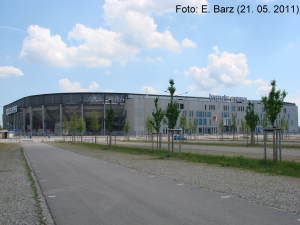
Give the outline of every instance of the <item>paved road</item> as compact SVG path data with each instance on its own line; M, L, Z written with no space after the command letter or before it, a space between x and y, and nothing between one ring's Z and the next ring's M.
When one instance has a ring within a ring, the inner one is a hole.
M56 225L77 224L131 224L173 224L246 224L300 224L300 217L293 214L283 212L264 206L255 204L235 198L228 198L221 194L191 186L180 184L175 181L132 170L124 167L74 153L48 145L39 143L26 143L23 147L36 175Z
M227 147L217 146L197 145L188 145L182 144L181 148L184 149L202 150L213 151L235 152L247 153L264 154L264 149L262 148L239 147ZM147 146L150 148L152 147L152 143L148 143L128 142L117 142L118 145L140 146ZM300 150L287 149L283 148L282 149L282 155L291 156L300 156ZM267 154L273 154L273 149L269 148L267 148ZM168 147L168 145L166 144L162 144L163 149ZM178 149L179 147L179 143L175 144L175 148ZM153 147L156 148L156 142Z

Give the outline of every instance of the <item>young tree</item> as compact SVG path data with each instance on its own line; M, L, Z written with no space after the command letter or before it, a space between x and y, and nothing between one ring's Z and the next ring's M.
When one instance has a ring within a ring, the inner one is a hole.
M234 135L237 129L237 121L236 116L234 113L232 116L232 122L231 127L233 131L233 141L234 139Z
M0 130L3 130L2 126L0 126Z
M276 121L278 115L283 107L283 102L287 94L284 89L282 92L280 90L276 90L276 81L275 79L270 81L272 82L270 83L272 87L267 98L267 96L262 97L262 102L263 102L266 113L268 116L269 120L274 128L275 128L275 119ZM277 157L276 158L275 135L275 131L273 131L273 160L276 161Z
M166 110L166 116L168 120L167 122L169 130L170 129L174 129L176 125L178 117L180 112L179 105L177 101L173 101L173 96L176 90L175 86L174 88L174 84L175 84L173 79L170 79L169 81L170 87L169 85L168 90L171 96L171 100ZM173 137L173 131L172 134L172 157L174 154Z
M288 134L289 126L287 121L285 127L286 133L286 137L288 137Z
M82 142L82 136L85 131L86 127L85 128L85 123L82 119L81 117L78 121L78 131L80 132L81 136L81 144Z
M158 149L158 134L160 130L161 124L162 121L165 115L160 107L159 109L158 106L158 98L155 98L154 102L156 110L155 112L152 112L152 115L154 119L151 121L150 122L153 127L157 133L157 151Z
M251 133L251 145L255 145L255 141L254 134L256 128L259 122L259 118L254 112L254 104L249 101L248 104L245 117L246 122L250 129Z
M194 139L197 139L195 138L196 136L197 129L198 123L198 121L195 117L193 120L193 129L194 135Z
M189 130L190 134L190 136L193 131L193 125L191 119L189 121L188 131Z
M105 120L108 126L108 128L110 132L110 137L109 150L111 147L112 131L113 129L113 123L115 115L115 113L112 108L112 102L113 101L109 100L110 106L110 110L109 108L106 112L106 118Z
M219 124L219 129L222 133L222 142L223 140L224 126L224 122L222 118Z
M262 126L263 128L267 128L269 124L269 120L267 114L264 114L262 122Z
M77 113L74 111L71 117L70 125L70 129L72 133L72 142L76 143L75 142L75 133L77 129L78 125Z
M130 130L130 122L128 119L125 124L124 129L125 132L127 137L127 141L129 141L129 137L128 134Z
M148 115L145 120L145 128L148 133L148 137L150 132L151 134L154 130L154 129L151 122L149 121L153 121L153 118L152 118Z
M62 133L67 133L69 128L68 127L68 123L66 119L67 118L64 118L63 123L63 128L64 132ZM64 136L64 142L65 140L65 134Z
M276 120L278 115L281 111L283 107L283 102L287 94L284 89L282 92L279 90L276 91L276 81L275 79L271 81L271 85L272 87L267 98L267 96L262 97L262 101L264 105L264 108L269 119L274 129L275 127L275 120Z
M174 84L175 84L173 79L171 79L169 80L170 86L168 87L168 91L169 91L171 96L171 100L166 110L166 116L168 120L167 122L169 130L170 129L175 129L175 128L179 114L181 110L179 110L179 105L177 101L173 101L173 97L176 90L175 86L174 88Z
M242 130L244 133L243 138L245 138L245 133L247 136L247 145L248 143L248 137L249 127L246 122L247 121L242 121Z
M179 126L182 130L182 138L183 136L182 140L184 140L184 131L186 130L187 122L186 116L184 112L182 112L179 122Z
M96 143L96 138L97 132L99 129L100 128L99 119L96 111L93 111L92 113L91 128L91 132L92 130L95 134L95 145Z
M287 121L286 121L284 117L281 119L281 127L280 125L281 129L282 135L281 135L283 139L284 135L283 134L286 128Z
M266 129L269 125L269 120L267 114L265 113L263 117L262 124L261 124L264 129ZM268 141L267 138L268 137L266 134L266 141Z

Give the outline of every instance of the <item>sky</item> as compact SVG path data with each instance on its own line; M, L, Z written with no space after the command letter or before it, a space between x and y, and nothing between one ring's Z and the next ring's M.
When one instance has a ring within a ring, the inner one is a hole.
M270 88L269 84L272 79L276 79L278 89L285 90L289 93L284 101L296 103L300 107L300 11L300 2L296 0L234 0L230 1L204 0L96 0L77 1L55 0L47 1L43 0L11 1L0 0L0 120L2 121L3 106L26 96L50 93L73 92L114 92L164 94L170 78L174 79L177 95L187 92L188 96L208 97L209 94L234 96L257 100L268 93Z

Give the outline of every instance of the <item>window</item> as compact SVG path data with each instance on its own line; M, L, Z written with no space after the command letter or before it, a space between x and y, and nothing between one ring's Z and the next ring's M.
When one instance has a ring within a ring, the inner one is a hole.
M232 108L232 111L235 111L235 106L230 107Z
M206 109L206 104L205 106L205 111Z
M202 127L199 127L199 133L202 133Z
M198 125L202 125L202 119L199 119L198 124Z
M286 113L286 108L283 108L283 113Z
M202 112L200 110L198 115L200 116L198 117L202 117Z
M231 119L228 119L228 125L231 125Z
M207 125L206 120L207 119L203 119L203 125Z
M288 114L288 119L290 119L290 114Z
M224 116L226 119L227 115L227 112L224 112Z
M278 114L278 118L280 119L280 114Z
M209 105L209 110L215 110L215 105Z
M211 119L209 119L209 125L211 125Z
M184 109L184 104L180 104L180 109Z
M211 112L207 112L207 117L211 117Z

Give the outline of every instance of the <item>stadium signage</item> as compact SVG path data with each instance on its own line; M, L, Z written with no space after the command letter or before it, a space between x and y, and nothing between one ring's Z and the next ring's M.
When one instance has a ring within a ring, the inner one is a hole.
M17 113L17 105L6 109L6 115L13 114L13 113Z
M225 96L213 95L209 94L209 98L211 102L232 102L234 103L239 102L243 103L247 102L247 98L245 97L239 97L229 96L223 95Z

